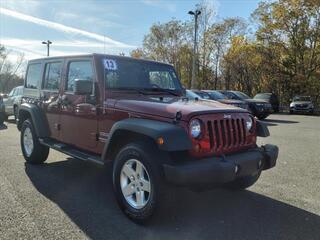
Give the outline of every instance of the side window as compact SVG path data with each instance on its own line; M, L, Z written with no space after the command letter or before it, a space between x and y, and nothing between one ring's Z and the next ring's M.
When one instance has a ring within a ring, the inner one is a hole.
M66 91L74 91L74 82L76 79L81 80L86 80L93 81L93 71L91 61L73 61L69 63L68 74L67 82L65 87Z
M36 89L41 78L41 64L39 63L35 64L30 64L28 67L26 80L25 87L28 88Z
M235 99L233 94L229 92L228 92L223 93L227 96L227 98L231 99Z
M60 62L53 62L51 63L47 63L45 69L45 78L43 84L43 89L52 90L58 90L60 85L61 75L61 71L62 63Z

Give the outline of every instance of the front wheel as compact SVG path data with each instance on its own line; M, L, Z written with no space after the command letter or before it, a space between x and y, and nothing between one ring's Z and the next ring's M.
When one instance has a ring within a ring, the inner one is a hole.
M47 158L49 153L49 149L48 147L41 144L38 139L35 132L32 122L28 119L28 120L24 121L21 128L21 135L20 140L22 152L25 159L27 163L34 164L40 164L44 162Z
M153 215L160 202L162 203L161 196L164 192L160 169L156 160L157 154L153 151L158 151L151 144L147 144L143 142L138 143L131 143L122 148L116 157L113 168L113 186L118 203L123 212L132 220L138 223L143 223Z

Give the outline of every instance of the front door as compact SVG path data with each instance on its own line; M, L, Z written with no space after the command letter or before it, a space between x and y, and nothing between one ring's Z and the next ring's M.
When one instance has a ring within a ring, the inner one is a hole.
M60 112L59 95L61 87L61 76L63 65L63 60L51 60L53 61L46 62L44 72L42 84L41 89L42 87L41 95L42 103L42 107L46 115L48 122L50 133L51 138L58 140L60 140Z
M82 149L94 152L97 145L97 136L98 120L97 111L98 97L95 93L95 89L97 78L94 70L92 58L76 58L74 59L70 59L66 61L66 67L64 88L60 97L60 107L61 105L60 116L61 129L60 133L62 142L71 144ZM93 87L93 91L91 95L78 95L74 93L74 83L76 79L80 80L92 81Z

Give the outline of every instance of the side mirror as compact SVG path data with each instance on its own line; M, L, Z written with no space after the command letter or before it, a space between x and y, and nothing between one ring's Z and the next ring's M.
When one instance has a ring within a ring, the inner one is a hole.
M77 95L90 95L92 94L93 86L93 82L88 80L76 79L75 78L74 85L74 94Z

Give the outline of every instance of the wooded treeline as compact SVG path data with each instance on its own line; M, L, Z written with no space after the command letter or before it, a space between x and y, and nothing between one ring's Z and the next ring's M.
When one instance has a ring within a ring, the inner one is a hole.
M252 14L250 20L238 18L230 18L219 21L213 21L214 11L203 2L198 6L202 12L199 21L199 35L197 61L197 89L231 89L243 91L251 96L259 92L274 92L280 97L283 104L288 103L289 99L297 94L311 95L316 102L320 103L320 0L278 0L274 2L261 2L258 7ZM192 71L193 21L184 22L174 19L168 22L155 24L150 28L150 32L144 37L142 48L136 49L131 52L131 56L138 58L144 58L167 62L174 65L185 87L190 88Z
M23 78L18 74L21 67L24 62L24 55L22 54L18 56L15 62L11 61L9 58L12 53L11 51L6 49L4 46L0 45L0 94L3 93L8 93L15 87L23 84Z

